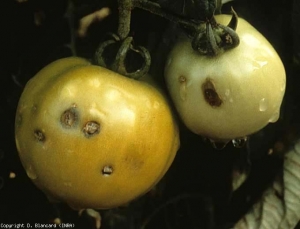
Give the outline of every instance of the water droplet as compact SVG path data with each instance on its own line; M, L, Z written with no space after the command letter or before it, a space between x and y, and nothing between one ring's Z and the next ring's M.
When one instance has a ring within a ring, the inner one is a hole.
M33 169L31 165L26 171L28 177L33 180L37 179L37 175Z
M270 117L269 121L270 123L274 123L279 119L280 113L281 112L277 111Z
M179 80L180 87L179 91L180 95L180 98L184 101L186 100L187 92L186 86L187 82L187 80L185 76L180 76L178 80Z
M232 140L232 143L235 148L240 148L244 147L248 139L248 137L243 137L241 138L237 138Z
M265 61L254 60L253 63L253 70L258 70L262 68L268 64L268 63L269 62Z
M225 148L228 142L217 141L210 139L210 142L213 148L219 150L221 150Z
M259 111L261 111L262 112L267 110L267 100L264 98L260 100L259 105Z

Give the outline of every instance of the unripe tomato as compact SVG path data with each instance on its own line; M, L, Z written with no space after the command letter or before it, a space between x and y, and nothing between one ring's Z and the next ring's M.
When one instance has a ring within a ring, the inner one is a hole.
M285 91L286 79L285 70L282 61L272 46L256 29L243 19L239 19L236 31L240 38L240 42L239 46L216 56L207 56L201 55L192 49L190 40L185 36L177 42L170 52L165 69L165 78L168 89L177 110L183 121L188 128L195 133L209 138L216 141L225 142L232 139L245 137L259 130L265 126L270 122L276 122L278 119L281 105ZM227 15L217 15L216 20L222 24L227 24L230 20L231 16Z
M20 158L27 173L34 183L50 197L67 203L75 209L92 208L102 209L114 207L125 204L145 193L159 181L166 172L171 164L179 147L179 137L178 130L167 101L158 90L148 84L127 78L104 68L92 65L84 59L71 57L56 61L47 66L28 82L21 96L18 106L16 117L15 137Z

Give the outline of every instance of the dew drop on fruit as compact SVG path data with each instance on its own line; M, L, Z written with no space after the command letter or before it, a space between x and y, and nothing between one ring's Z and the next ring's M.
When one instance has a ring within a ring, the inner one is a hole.
M242 138L237 138L232 140L232 143L235 148L240 148L244 147L248 139L248 137L244 137Z
M172 60L170 57L167 62L166 66L169 66L171 64Z
M264 98L262 98L259 103L259 111L263 112L267 110L267 100Z
M180 76L179 79L179 84L180 84L179 88L180 98L184 101L186 100L187 92L186 86L187 82L187 80L185 76Z
M280 115L278 114L280 114L279 111L277 111L270 117L269 121L270 123L274 123L278 120Z
M26 172L28 177L33 180L36 179L37 179L37 175L34 170L33 170L31 166L26 170Z
M219 150L220 150L224 149L228 142L217 141L210 139L210 142L213 148Z

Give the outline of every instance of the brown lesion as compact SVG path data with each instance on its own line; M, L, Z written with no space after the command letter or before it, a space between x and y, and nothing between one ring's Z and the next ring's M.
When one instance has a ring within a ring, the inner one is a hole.
M94 121L88 121L83 128L83 130L82 130L85 136L85 137L89 138L93 136L98 134L100 131L100 124L98 122Z
M178 79L179 83L182 83L180 84L185 83L186 83L187 80L185 76L181 75L180 75Z
M205 82L202 85L202 89L205 100L210 106L215 107L219 107L221 106L223 102L216 90L213 80L209 78L207 78Z
M69 128L75 125L76 125L78 119L78 115L76 109L73 107L63 112L62 116L61 114L61 120L60 118L61 123L64 127Z
M46 139L45 135L41 130L37 129L34 131L34 136L36 140L40 142L44 142Z
M102 168L102 172L101 170L102 175L107 176L108 176L112 175L114 170L112 166L113 165L106 165Z

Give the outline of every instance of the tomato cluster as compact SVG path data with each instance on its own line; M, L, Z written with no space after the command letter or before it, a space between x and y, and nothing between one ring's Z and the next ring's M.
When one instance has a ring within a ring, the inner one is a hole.
M19 101L16 117L15 137L20 157L27 174L36 185L46 193L49 198L66 202L75 209L90 208L110 208L123 205L149 191L165 174L171 165L179 147L179 131L170 105L163 92L151 84L127 78L110 70L94 65L81 58L70 57L58 60L47 66L28 82ZM285 71L279 57L268 41L248 23L241 19L237 28L240 39L239 46L217 56L203 56L192 49L191 40L185 36L181 37L171 51L165 66L165 79L169 94L184 124L192 131L216 141L226 142L243 138L259 130L269 123L277 121L285 89ZM217 21L224 24L229 20L227 15L216 16Z

